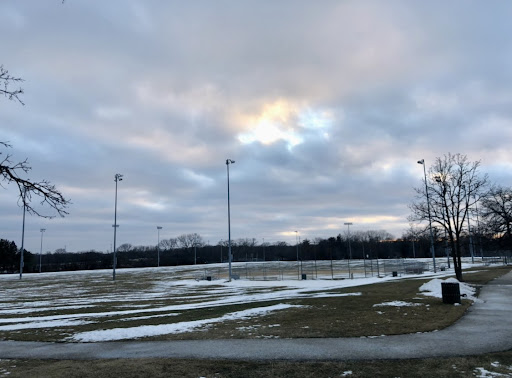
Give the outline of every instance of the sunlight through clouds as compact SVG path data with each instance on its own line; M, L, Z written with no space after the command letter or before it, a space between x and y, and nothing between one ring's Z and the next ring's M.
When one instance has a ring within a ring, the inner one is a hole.
M306 107L295 105L285 100L279 100L271 104L266 105L260 115L247 118L247 122L250 126L250 131L243 133L238 136L239 141L246 145L254 142L258 142L265 145L269 145L279 141L285 141L289 149L304 142L306 133L314 131L323 137L328 138L328 130L333 123L334 119L332 113L326 110L317 110Z

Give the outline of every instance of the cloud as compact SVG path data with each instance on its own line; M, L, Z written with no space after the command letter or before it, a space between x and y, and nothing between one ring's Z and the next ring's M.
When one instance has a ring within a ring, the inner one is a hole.
M508 20L512 4L501 0L490 6L477 2L446 2L368 1L286 1L251 4L221 0L216 2L92 1L49 5L34 0L17 3L5 1L0 4L0 31L3 53L2 63L14 75L24 77L25 107L5 100L0 102L0 140L10 140L16 160L28 158L33 167L30 178L47 178L73 200L69 217L48 221L28 219L27 248L38 249L38 227L44 224L49 251L67 245L70 250L107 249L111 242L115 172L126 176L119 188L119 240L136 245L154 243L154 225L163 225L162 238L196 231L212 242L227 238L227 205L226 158L237 161L230 168L233 237L260 237L270 241L288 237L296 229L309 238L333 236L344 230L343 223L350 219L355 230L384 229L398 236L407 228L408 204L414 196L413 187L421 184L422 172L416 161L422 158L428 163L448 152L467 154L472 161L482 159L482 170L504 186L512 183L510 143L511 103L511 26ZM1 192L3 237L19 242L20 232L12 224L21 222L14 192L10 188Z

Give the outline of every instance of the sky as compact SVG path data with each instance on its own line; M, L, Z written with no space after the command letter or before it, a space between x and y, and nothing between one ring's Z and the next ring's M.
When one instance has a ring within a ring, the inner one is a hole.
M47 219L27 215L25 226L25 248L35 253L40 250L41 228L45 228L43 250L108 251L112 249L116 172L125 175L118 186L117 244L156 245L158 236L163 239L196 232L212 245L228 238L226 158L236 161L230 167L231 239L256 238L258 242L286 241L294 245L297 236L310 239L346 234L348 221L352 231L385 230L399 238L409 227L410 204L415 198L414 188L422 186L423 168L416 162L424 158L427 166L447 153L461 153L481 162L481 173L487 173L492 183L512 186L512 3L468 1L251 1L65 0L0 1L0 62L12 75L23 78L23 105L0 98L0 140L10 142L13 161L28 160L33 169L27 178L51 181L71 202L68 217ZM0 187L0 237L21 244L22 215L13 186ZM56 215L48 208L44 214Z

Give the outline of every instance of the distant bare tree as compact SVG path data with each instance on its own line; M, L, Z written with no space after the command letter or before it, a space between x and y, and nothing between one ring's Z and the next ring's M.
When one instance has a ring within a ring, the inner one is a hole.
M177 238L168 238L170 239L165 239L160 241L160 247L164 249L165 250L177 248L178 244Z
M177 241L178 245L182 248L199 247L204 245L204 241L200 235L196 233L191 233L193 234L183 234L177 237Z
M487 196L482 199L480 209L485 225L486 229L492 232L493 236L500 238L508 242L512 242L512 189L499 186L494 186L489 191Z
M430 215L432 222L446 231L450 245L457 280L462 281L462 275L461 258L462 254L461 237L466 233L466 224L470 208L478 201L485 196L485 192L488 181L487 175L481 175L479 171L480 161L470 162L466 155L456 154L447 154L443 158L438 157L428 171L426 183L420 187L415 189L417 193L417 201L410 206L413 213L411 220L428 220ZM426 185L430 199L430 214L425 189Z
M125 243L116 248L118 252L127 252L133 249L133 247L132 245L128 243Z
M11 88L11 84L15 84L16 86L24 80L18 77L14 77L9 74L8 70L3 67L3 65L0 65L0 94L2 94L10 100L18 101L20 104L24 105L23 101L18 97L24 93L21 87L13 89Z

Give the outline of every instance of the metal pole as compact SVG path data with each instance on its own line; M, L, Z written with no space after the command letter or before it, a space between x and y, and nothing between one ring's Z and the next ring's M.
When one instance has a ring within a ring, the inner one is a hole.
M433 237L432 226L430 207L429 194L427 183L427 180L425 164L424 159L418 161L418 165L419 164L423 165L424 171L425 188L427 199L428 216L429 220L430 237L430 241L431 245L430 247L433 260L433 265L434 273L436 273L436 268L435 253Z
M472 237L471 232L469 216L469 212L468 214L467 223L468 223L468 227L469 243L469 248L472 260L472 264L474 264L474 250Z
M39 256L39 273L41 273L42 269L42 253L43 237L43 233L47 230L43 228L40 229L41 235L40 253Z
M477 202L475 202L476 215L477 219L477 226L479 242L480 252L480 257L483 257L483 251L481 233L479 221L478 209Z
M117 223L117 195L118 181L122 181L122 179L123 175L119 174L115 174L115 207L114 226L113 224L114 229L114 233L113 252L113 279L115 282L116 276L116 267L117 263L116 252L116 231L118 226Z
M157 226L158 239L157 240L157 267L161 266L160 265L160 258L159 241L159 237L160 231L162 228L161 226Z
M232 276L232 260L231 243L230 222L230 195L229 174L229 165L235 163L235 161L230 159L226 159L227 173L227 178L228 200L228 250L229 272L229 282L231 282Z
M298 278L300 281L300 270L299 259L298 242L298 231L295 231L296 235L296 253L298 273Z
M445 229L445 251L447 259L447 266L449 270L451 268L450 263L450 256L448 244L448 240L446 228Z
M347 222L343 224L346 225L347 225L348 231L348 239L349 255L349 260L353 259L352 258L351 246L350 241L350 225L354 224L350 222Z
M20 254L20 273L19 278L22 279L22 275L24 264L23 254L24 250L24 240L25 222L26 204L25 206L26 194L26 189L27 188L23 187L23 215L22 234L22 238Z

